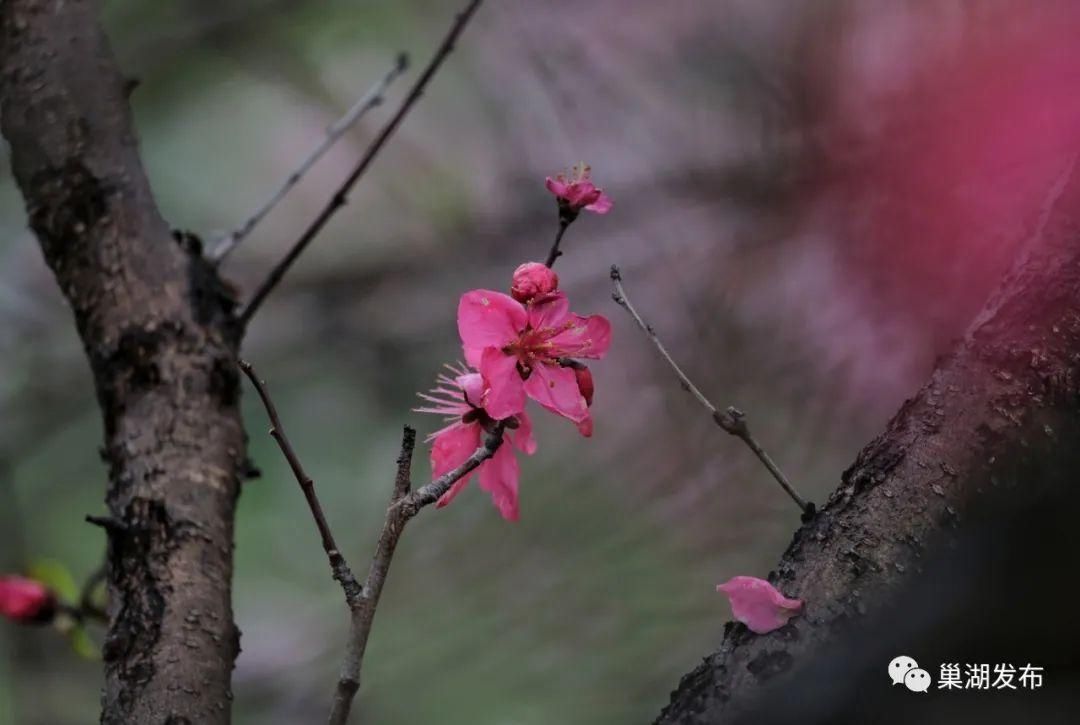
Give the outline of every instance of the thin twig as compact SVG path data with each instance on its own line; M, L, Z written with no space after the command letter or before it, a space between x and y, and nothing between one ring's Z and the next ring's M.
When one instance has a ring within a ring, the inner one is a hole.
M78 607L79 619L92 619L103 622L107 620L107 615L103 608L97 605L93 600L94 591L105 581L107 570L104 562L91 573L82 586Z
M623 288L621 275L617 265L612 265L610 274L614 290L612 296L615 302L624 308L650 339L661 355L677 376L683 389L690 393L710 414L716 424L728 433L739 438L749 447L779 484L802 510L804 520L812 517L816 511L814 505L801 497L794 489L788 480L750 432L743 412L731 406L724 411L719 411L692 382L673 359L656 334L652 327L648 325L632 305Z
M551 268L555 262L562 254L559 247L562 239L571 221L560 215L560 220L558 230L551 248L545 262L545 266Z
M348 602L359 599L362 593L359 585L337 545L315 490L313 480L308 476L294 450L281 422L273 402L263 382L258 377L250 363L242 360L238 363L242 370L251 381L261 399L271 423L270 435L274 438L287 461L304 495L322 540L322 546L328 558L333 577L341 584Z
M506 421L498 421L485 433L481 445L460 465L415 491L411 491L411 464L416 437L415 429L405 426L391 500L368 574L361 588L337 546L310 478L306 473L285 432L275 406L264 383L247 361L240 361L239 365L256 389L272 425L270 432L281 450L304 494L320 534L335 579L341 584L350 613L350 630L345 657L333 698L329 721L330 725L344 725L347 721L353 700L360 686L360 671L376 610L397 544L406 524L424 507L436 501L457 482L492 457L502 444Z
M392 501L396 502L410 493L411 489L411 465L413 452L415 444L416 431L408 426L404 426L400 452L396 461L397 467Z
M369 111L381 105L385 99L385 94L390 86L408 67L408 56L402 52L397 58L395 66L378 82L356 101L346 113L327 129L321 142L285 180L280 186L244 223L218 241L208 256L213 265L220 264L224 259L285 196L300 182L303 177L336 142Z
M127 524L121 520L110 516L104 516L88 514L83 517L86 522L104 529L110 535L117 535L125 533L128 529Z
M61 602L55 602L55 612L71 618L77 625L82 625L91 620L100 623L108 623L108 616L105 610L93 602L92 596L94 589L104 581L106 574L106 569L103 563L99 568L94 571L83 585L78 603L72 604Z
M352 702L361 683L361 666L381 593L400 537L408 521L418 513L420 509L438 500L456 482L470 473L495 454L502 443L505 422L498 422L485 434L481 446L461 465L413 492L409 493L409 471L415 439L415 430L405 427L393 495L364 586L362 602L351 610L351 625L346 654L336 688L328 725L343 725L347 721Z
M420 98L426 87L453 49L455 43L482 0L471 0L466 8L458 14L448 33L438 48L434 56L409 92L396 112L372 142L354 169L323 209L293 245L283 259L278 262L258 288L247 305L240 314L239 321L246 326L266 298L277 285L292 265L338 209L346 204L349 191L363 175L379 152L396 130L412 107Z

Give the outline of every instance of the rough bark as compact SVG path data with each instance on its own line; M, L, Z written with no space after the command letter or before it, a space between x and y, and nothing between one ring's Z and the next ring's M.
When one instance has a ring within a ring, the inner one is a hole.
M1075 467L1058 465L1080 444L1080 202L1080 175L1074 162L1007 277L952 354L940 362L927 384L892 419L884 433L864 448L818 515L800 528L769 579L786 594L806 600L805 614L772 634L755 636L741 625L729 626L719 650L682 679L657 724L757 721L769 698L798 672L805 672L831 641L847 636L858 622L882 610L935 556L935 546L953 543L970 520L984 518L986 499L995 498L999 514L1039 493L1074 486Z
M130 86L118 70L97 19L98 3L88 0L4 0L0 53L2 130L11 147L13 172L25 198L30 224L72 310L91 366L104 423L103 457L109 468L107 495L109 625L104 651L103 723L223 723L229 721L230 675L240 644L230 605L234 512L245 455L245 439L238 407L238 374L235 363L240 334L227 293L192 239L176 241L156 206L139 157L126 93Z

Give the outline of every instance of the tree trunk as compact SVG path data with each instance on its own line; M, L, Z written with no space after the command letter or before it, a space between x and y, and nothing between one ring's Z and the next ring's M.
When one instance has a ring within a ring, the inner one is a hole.
M126 96L131 87L118 70L97 18L98 3L88 0L4 0L0 53L2 130L11 147L13 170L46 260L71 306L91 366L104 422L105 443L102 453L110 471L107 492L109 627L104 649L105 671L102 723L228 723L231 672L240 644L230 605L234 512L245 459L245 439L238 406L239 384L235 361L241 334L231 302L214 270L203 261L196 241L177 242L156 207L139 155Z
M682 679L657 724L741 722L766 722L761 713L775 710L776 692L798 672L805 673L830 642L849 636L857 622L878 613L961 535L970 521L983 518L988 500L995 500L996 523L1037 494L1075 488L1076 453L1080 446L1080 174L1075 163L1053 192L1036 229L1009 274L951 355L940 362L927 384L894 417L883 434L864 448L818 515L800 528L769 579L787 595L805 599L805 612L786 627L766 635L753 635L742 625L729 626L719 650ZM874 664L887 688L886 659ZM881 627L869 637L886 636ZM853 645L866 649L871 639ZM923 601L934 593L921 591Z

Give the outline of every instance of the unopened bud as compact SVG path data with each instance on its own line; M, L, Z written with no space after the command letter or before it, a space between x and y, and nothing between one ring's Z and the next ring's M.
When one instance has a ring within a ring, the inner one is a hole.
M589 369L585 366L573 367L579 390L589 407L593 404L594 386L593 378Z
M535 262L528 262L519 266L513 273L511 289L511 296L516 300L523 303L529 302L539 297L545 296L558 289L558 276L553 270L543 264Z
M43 623L51 620L56 611L56 600L51 591L41 582L15 575L0 576L0 615L19 623Z

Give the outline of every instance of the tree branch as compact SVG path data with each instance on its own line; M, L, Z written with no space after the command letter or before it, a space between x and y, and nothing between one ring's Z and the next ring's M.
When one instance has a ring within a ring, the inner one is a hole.
M215 265L221 263L274 207L301 181L303 177L336 142L369 111L381 105L388 87L408 68L408 56L402 52L398 57L394 67L362 96L354 104L345 114L327 129L323 139L265 202L241 225L218 241L208 257Z
M610 274L613 285L613 300L630 314L636 323L647 335L679 380L682 387L694 397L710 414L715 423L725 431L743 441L757 457L789 496L794 500L801 510L804 521L814 516L815 509L814 504L806 501L796 492L786 477L751 433L746 422L745 414L737 408L731 407L721 413L693 383L673 359L655 333L652 327L648 325L632 305L623 288L620 270L616 265L612 265Z
M434 56L415 83L393 117L388 122L373 141L354 169L334 194L328 203L259 286L240 315L241 324L247 325L261 305L302 253L318 234L338 209L346 204L348 194L357 181L362 177L379 152L397 129L414 104L418 101L429 83L453 49L458 38L483 0L471 0L464 10L459 13L449 31L436 51Z
M229 721L230 679L239 645L230 599L235 508L245 451L235 359L240 337L227 287L193 247L177 244L157 207L139 155L123 77L98 22L96 1L5 0L0 6L0 125L10 146L12 171L24 198L30 224L59 286L69 303L89 362L103 421L103 456L108 466L108 629L103 649L102 723L185 721L223 725Z
M415 430L405 427L394 492L364 586L364 596L358 606L352 608L350 632L346 653L335 692L331 713L328 721L330 725L342 725L347 722L352 702L361 684L361 666L382 590L399 540L407 523L424 507L437 501L456 482L470 473L495 454L502 442L505 423L500 421L485 435L481 446L462 464L412 493L407 493L409 470L415 438Z
M404 428L391 500L368 574L362 587L358 584L345 559L338 549L311 479L306 473L288 438L268 390L249 363L241 360L240 367L255 387L271 422L270 434L276 441L304 494L319 532L335 578L342 587L350 614L350 628L345 656L333 698L328 722L332 725L342 725L347 722L353 700L360 687L361 666L377 608L399 539L407 523L424 507L435 502L458 481L492 457L501 445L506 425L505 421L496 422L485 434L481 445L462 464L415 491L411 491L411 464L417 432L408 426Z
M759 709L799 671L808 673L827 644L855 633L859 622L883 612L891 598L906 588L936 552L931 546L951 548L992 505L990 520L1000 526L1015 509L1075 489L1075 459L1065 466L1080 434L1080 229L1080 174L1074 161L1051 193L1034 235L1022 244L1014 266L951 355L943 359L923 388L898 411L882 434L863 449L818 514L798 530L769 579L788 595L805 601L805 614L774 633L754 637L741 624L728 628L720 648L683 679L656 723L660 725L736 722L744 715L757 722Z
M281 422L274 404L265 386L249 362L241 360L238 365L252 383L263 404L271 423L270 435L274 438L291 469L302 491L320 535L323 548L327 556L333 577L342 586L346 599L350 604L361 596L361 589L337 545L315 490L313 480L308 476L294 450Z
M551 268L559 257L563 254L560 249L560 245L563 237L571 222L569 219L564 216L560 215L559 224L556 235L545 261L545 266Z

